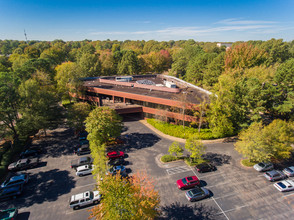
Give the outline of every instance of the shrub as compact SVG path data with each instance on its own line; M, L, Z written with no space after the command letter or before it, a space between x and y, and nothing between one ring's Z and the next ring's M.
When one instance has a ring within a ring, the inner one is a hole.
M161 157L161 161L164 162L169 162L177 160L177 157L174 156L169 154L167 155L165 155Z
M196 136L198 140L199 139L206 140L212 139L219 138L219 137L214 136L210 129L201 129L201 131L199 134L198 129L190 127L185 127L184 129L182 125L175 125L164 122L154 119L147 119L147 122L151 125L165 134L172 136L181 138L186 139L190 138L192 136Z
M241 161L242 165L243 165L247 167L251 167L255 164L257 163L253 162L252 162L248 159L244 159Z
M185 161L187 165L191 166L195 166L202 163L206 162L210 162L209 161L202 159L197 159L193 160L192 158L185 158L184 161Z

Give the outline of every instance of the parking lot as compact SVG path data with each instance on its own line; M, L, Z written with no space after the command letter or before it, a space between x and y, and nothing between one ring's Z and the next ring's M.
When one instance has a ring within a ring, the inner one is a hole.
M282 193L275 189L273 185L264 178L262 174L250 168L245 168L240 165L240 157L234 149L233 143L224 143L206 144L207 150L217 166L217 171L201 174L181 161L163 164L159 160L162 155L167 153L172 141L161 137L137 121L126 121L123 136L127 144L122 148L127 154L126 160L130 163L127 166L128 172L145 171L154 179L156 188L159 192L161 199L162 219L287 219L291 219L294 213L294 192ZM92 176L77 177L70 167L70 161L77 158L73 153L73 146L78 142L73 137L73 132L64 126L49 133L49 137L39 140L33 143L44 148L45 152L41 157L42 162L40 167L29 170L30 176L29 184L25 185L23 194L17 199L1 202L0 209L6 209L14 206L19 208L19 219L87 219L89 215L88 211L91 207L74 211L69 207L68 202L71 195L94 189L95 182ZM185 196L185 192L178 189L176 185L176 180L195 174L201 181L201 185L209 189L211 193L210 197L193 203L189 202Z

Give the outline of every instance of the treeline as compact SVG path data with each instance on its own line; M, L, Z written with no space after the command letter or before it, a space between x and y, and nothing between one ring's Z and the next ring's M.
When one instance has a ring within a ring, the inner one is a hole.
M155 73L163 73L175 76L214 92L216 96L212 96L211 104L206 113L207 120L212 131L219 136L225 136L235 134L240 130L247 127L254 121L262 121L266 122L276 118L293 120L293 111L294 105L293 96L294 42L286 42L280 39L273 39L266 41L235 42L229 51L224 47L217 47L216 43L189 40L161 42L155 41L89 41L91 40L65 42L61 40L48 41L22 41L4 40L0 41L0 58L1 86L0 90L1 106L1 125L6 129L1 129L3 134L8 131L16 137L22 132L30 133L39 129L47 129L55 117L57 102L64 98L69 98L69 92L76 92L79 85L79 78L106 75L125 75Z

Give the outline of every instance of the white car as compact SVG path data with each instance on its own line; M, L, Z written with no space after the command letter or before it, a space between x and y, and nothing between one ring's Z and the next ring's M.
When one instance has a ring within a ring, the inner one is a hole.
M286 175L290 177L293 176L294 176L294 166L292 166L285 168L283 171Z
M94 166L92 165L85 165L77 167L76 174L78 176L82 176L91 174L94 169Z
M279 191L283 192L290 191L294 190L294 181L292 180L283 180L285 181L278 182L274 184L273 184Z
M81 207L93 204L98 204L100 201L102 197L99 191L88 191L86 192L74 195L71 196L69 203L70 208L77 209L78 209Z
M256 164L253 166L255 170L259 171L260 172L268 171L274 169L274 167L272 163L268 163L262 162L257 164Z

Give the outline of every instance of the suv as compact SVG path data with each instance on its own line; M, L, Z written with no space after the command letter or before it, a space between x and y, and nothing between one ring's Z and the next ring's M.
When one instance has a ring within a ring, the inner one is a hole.
M92 152L91 151L89 147L89 145L85 144L87 145L83 145L77 149L75 153L79 156L82 155L88 154Z
M287 178L287 177L282 171L272 170L273 171L269 171L265 173L264 174L264 175L268 180L272 182L273 181L279 180Z
M20 156L22 159L25 158L33 157L37 157L39 154L37 150L29 149L25 151L20 154Z
M100 191L88 191L86 192L74 195L71 196L69 206L70 204L70 208L76 209L75 210L80 208L81 207L93 204L98 204L101 200L101 194L98 192Z
M85 165L89 165L92 164L93 160L92 158L88 156L83 156L85 157L81 157L75 160L72 160L71 163L71 168L75 168L75 169L79 166Z
M192 188L196 186L200 185L200 183L199 179L195 176L188 176L190 177L186 177L182 179L177 180L177 185L179 189L187 189Z
M202 163L197 165L195 166L197 167L195 167L198 172L201 173L205 172L214 171L216 170L216 167L210 163Z
M76 175L81 177L82 176L90 174L92 174L93 169L94 171L94 166L92 165L85 165L77 167Z
M28 182L28 175L26 174L18 174L16 175L11 177L2 183L0 187L1 189L10 187L18 185L22 185Z
M262 162L257 164L256 164L253 166L255 170L260 171L258 172L262 172L274 169L274 167L272 163L268 163Z
M22 193L23 187L23 185L17 185L12 187L1 189L0 192L0 199L13 198L14 198Z

